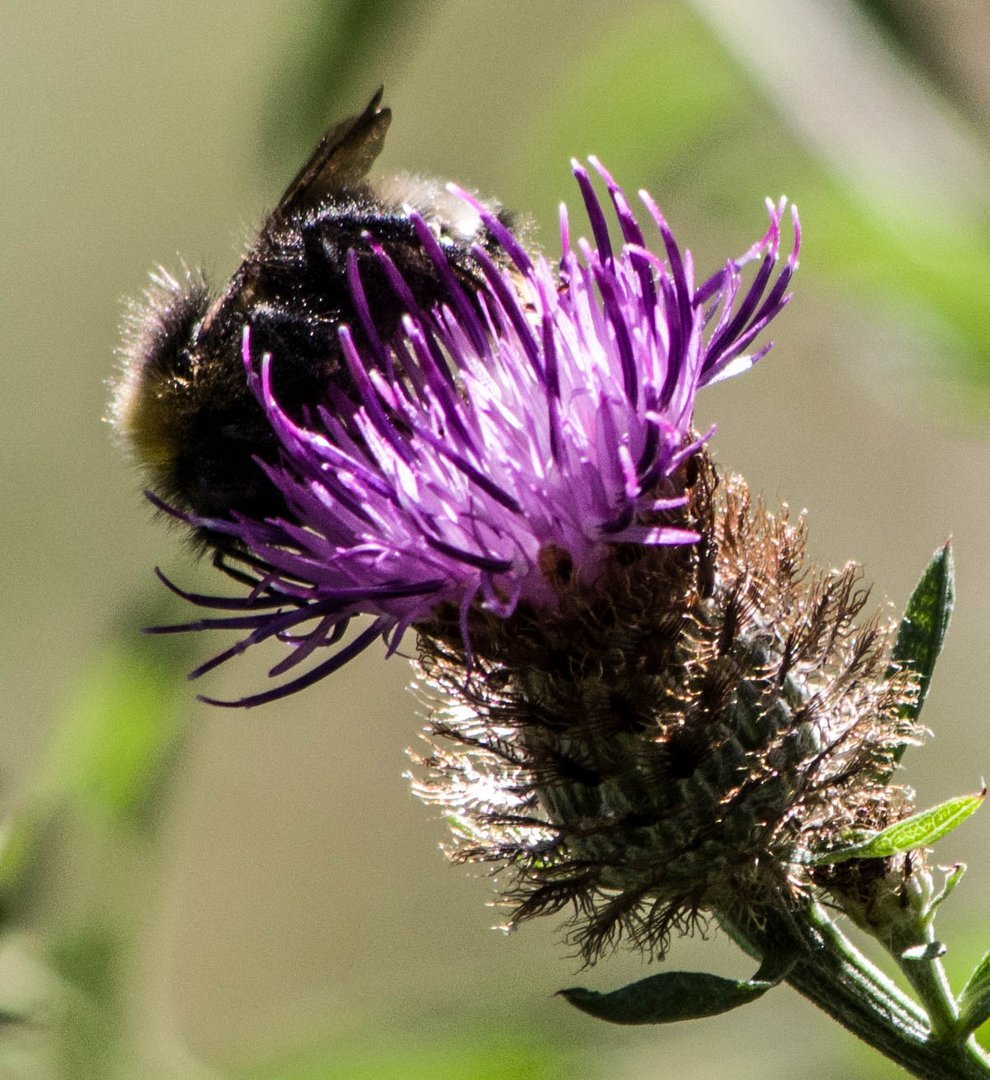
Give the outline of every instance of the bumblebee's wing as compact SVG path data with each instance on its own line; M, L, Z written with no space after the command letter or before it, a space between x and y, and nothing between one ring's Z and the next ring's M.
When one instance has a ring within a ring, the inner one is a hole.
M317 206L330 196L360 185L383 147L385 135L391 120L391 111L380 107L383 89L379 88L363 112L336 125L323 137L313 153L289 185L270 218L268 225L281 223L289 214Z
M201 337L209 333L220 313L233 307L239 319L249 313L264 291L261 280L266 274L265 241L278 234L290 217L316 208L342 193L360 188L371 166L381 151L391 118L391 110L379 108L383 91L380 87L363 112L336 125L322 139L309 159L295 176L261 230L259 239L253 246L223 293L218 296L204 317L197 336Z

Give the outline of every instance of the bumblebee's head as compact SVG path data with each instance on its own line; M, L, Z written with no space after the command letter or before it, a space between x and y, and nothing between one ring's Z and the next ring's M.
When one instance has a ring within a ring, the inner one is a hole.
M147 483L156 495L177 510L205 518L229 519L234 511L260 516L286 512L278 493L259 466L257 458L274 461L278 453L277 441L248 385L240 352L244 322L241 317L216 317L217 300L201 276L187 273L181 282L160 270L141 301L132 304L125 319L122 371L111 408L112 424L145 472ZM197 529L197 538L215 546L219 542L209 528Z
M194 375L192 353L198 328L212 301L203 277L187 273L182 283L160 268L141 300L130 303L125 317L121 372L112 403L110 419L116 432L124 439L157 487L168 473L177 450L177 408L180 416L184 413L183 399L189 396Z

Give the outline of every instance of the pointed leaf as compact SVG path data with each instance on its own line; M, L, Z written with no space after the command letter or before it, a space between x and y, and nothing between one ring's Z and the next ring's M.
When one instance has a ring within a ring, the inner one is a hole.
M950 542L946 543L932 558L909 600L899 627L892 658L898 668L914 671L918 675L919 691L917 701L903 710L904 718L913 721L918 717L927 694L933 671L945 637L954 604L954 569Z
M781 980L734 980L702 972L665 972L647 978L610 992L602 993L581 988L564 989L559 992L569 1003L592 1016L612 1023L628 1025L666 1023L717 1015L757 999Z
M969 1033L974 1031L990 1018L990 952L987 952L972 973L958 1000L961 1014L960 1023L964 1032Z
M816 855L807 860L808 865L832 865L855 858L861 859L884 858L933 844L953 830L980 807L986 795L985 786L980 792L955 798L913 815L855 844Z
M942 868L946 875L942 889L932 897L929 903L929 909L933 911L943 902L947 899L961 880L967 869L966 863L956 863L949 867Z

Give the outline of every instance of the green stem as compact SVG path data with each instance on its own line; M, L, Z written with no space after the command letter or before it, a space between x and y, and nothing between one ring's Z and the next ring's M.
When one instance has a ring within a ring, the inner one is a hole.
M842 1025L915 1076L940 1080L986 1080L990 1075L990 1060L973 1038L950 1040L940 1031L937 1035L923 1010L892 983L852 945L816 903L791 912L761 912L758 918L750 913L723 914L721 922L745 950L761 957L772 951L789 951L796 958L786 977L787 982Z
M938 957L911 959L904 956L905 950L911 947L935 946L935 939L930 924L923 927L920 941L915 935L900 941L895 934L884 943L913 988L926 1009L931 1022L932 1038L949 1042L958 1037L960 1025L958 1008L942 964Z

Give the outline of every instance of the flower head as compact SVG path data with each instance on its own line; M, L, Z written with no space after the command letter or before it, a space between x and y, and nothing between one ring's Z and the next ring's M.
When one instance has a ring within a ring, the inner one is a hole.
M704 538L698 545L652 549L610 568L608 587L596 605L566 604L556 616L521 615L474 632L485 641L484 657L465 681L463 657L442 626L421 632L419 663L423 682L436 693L417 792L453 822L455 861L493 865L506 882L502 897L513 925L535 916L570 909L570 938L588 963L625 938L648 955L663 954L672 930L685 930L712 914L744 913L758 921L766 906L786 909L822 887L834 892L837 881L810 867L810 855L839 846L858 830L880 830L910 813L910 793L889 783L897 750L917 734L904 717L916 691L912 675L891 670L889 625L876 618L856 625L868 597L858 566L820 573L804 560L804 527L752 503L741 479L722 480L704 460L690 491L688 517ZM911 867L880 868L902 879Z
M690 254L679 250L664 218L649 195L640 196L661 237L663 254L651 250L622 190L594 160L617 220L622 244L613 245L602 205L584 168L574 165L596 244L571 240L566 213L561 214L562 255L557 266L529 254L509 229L481 203L459 191L481 216L501 253L495 258L480 245L472 251L484 280L475 294L454 277L440 243L424 220L412 215L424 251L447 287L448 304L423 311L383 247L373 245L384 275L407 311L398 334L386 341L378 336L355 258L348 266L361 337L345 326L339 331L354 393L329 390L330 407L315 407L296 419L281 408L271 380L278 355L255 358L245 333L246 375L282 447L281 461L264 467L284 499L285 515L261 520L235 515L235 521L184 516L191 524L231 538L238 558L250 568L250 593L242 599L189 596L194 602L234 612L172 629L223 628L244 631L245 637L198 670L197 675L261 640L277 636L291 652L271 673L278 676L310 660L307 672L239 704L265 702L318 680L381 636L393 651L406 630L452 611L470 663L472 612L508 619L517 609L556 612L568 590L594 597L617 550L694 544L700 535L685 515L687 466L704 442L691 429L696 390L753 364L770 346L749 352L754 340L788 300L787 287L797 261L798 239L779 269L782 204L769 206L770 228L749 251L697 285ZM342 645L348 621L357 614L371 616L370 624ZM749 287L742 286L742 266L759 263Z

